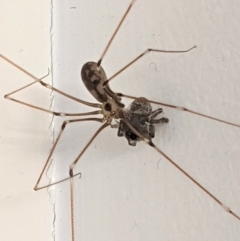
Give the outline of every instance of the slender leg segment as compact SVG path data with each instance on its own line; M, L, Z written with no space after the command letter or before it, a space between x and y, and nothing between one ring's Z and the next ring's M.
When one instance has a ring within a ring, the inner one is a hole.
M124 14L116 29L113 34L103 52L103 53L100 58L98 62L97 61L97 66L100 67L102 61L105 55L111 44L113 40L120 28L124 20L129 12L133 5L136 1L137 0L132 0L132 1L129 6L125 13Z
M204 114L201 113L193 110L187 109L187 108L174 105L164 103L151 100L146 100L150 103L151 103L167 107L183 111L196 115L209 119L223 123L229 125L234 126L240 128L240 125L227 121ZM116 94L120 97L123 97L131 99L138 99L138 97L128 95L120 93Z
M148 139L146 138L135 129L127 120L124 115L124 112L122 112L122 119L129 128L143 141L151 147L155 149L158 153L165 157L168 162L170 163L183 174L189 179L196 185L206 194L219 205L227 212L240 221L240 216L239 216L231 210L228 206L224 204L215 196L203 186L198 182L189 174L175 162L159 148L153 143L151 139Z
M76 240L75 239L75 235L74 229L75 231L74 214L74 181L73 177L77 176L75 175L77 174L73 174L73 170L76 165L84 153L88 148L96 137L97 137L100 132L108 126L111 125L107 122L105 122L95 133L77 157L74 162L70 165L69 169L70 181L70 192L71 210L71 231L72 241Z
M9 96L26 88L36 83L39 83L46 88L47 88L56 92L59 94L64 96L75 101L88 106L97 108L101 108L101 104L97 103L93 103L87 102L83 100L79 99L64 92L42 81L42 79L46 77L47 75L41 78L40 79L33 75L29 72L18 65L6 57L0 54L0 57L11 64L24 73L30 77L35 80L35 81L29 84L14 91L4 96L5 98L18 102L18 103L26 105L26 103L10 98ZM29 105L27 106L31 107L33 106Z
M81 152L77 157L73 163L71 165L69 169L70 176L74 175L73 174L73 170L76 165L81 157L90 145L92 142L98 135L103 129L110 125L108 122L105 122L96 132L92 137L90 140Z
M118 71L112 76L105 81L103 85L105 86L106 85L113 79L118 75L125 70L134 63L142 57L149 53L149 52L153 52L168 53L184 53L188 52L197 47L196 45L190 48L191 49L183 50L168 50L152 49L148 49L142 53L130 62L125 66Z
M20 104L36 109L53 115L56 116L73 116L71 117L76 116L80 116L93 115L102 114L102 111L100 110L90 112L80 113L73 113L59 112L53 111L37 106L21 101L11 97L8 96L10 95L6 95L5 98Z
M34 190L39 190L62 182L69 179L70 177L57 181L56 182L47 184L48 185L39 186L39 184L42 178L44 172L46 172L46 170L49 165L51 158L56 147L64 131L66 126L71 123L87 121L96 121L101 123L105 120L98 118L83 118L85 119L81 119L65 120L62 124L61 129L50 152L48 157L43 168L37 181L35 185ZM100 131L97 131L94 136L95 137L99 132ZM86 148L86 146L84 149L85 152ZM75 176L80 174L79 173L75 175ZM72 175L71 177L73 177Z

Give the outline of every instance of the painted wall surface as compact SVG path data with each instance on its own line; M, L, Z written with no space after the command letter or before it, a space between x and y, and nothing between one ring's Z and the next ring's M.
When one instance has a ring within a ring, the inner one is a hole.
M1 58L0 59L0 95L1 99L0 104L0 168L1 172L0 177L0 184L1 188L0 197L0 240L11 240L24 241L29 240L42 241L53 240L52 232L53 214L50 194L45 190L35 192L33 189L52 144L50 124L51 122L51 115L26 107L3 98L4 95L13 91L33 81L32 79ZM39 1L27 1L29 0L17 1L11 0L9 1L1 1L0 6L1 23L0 24L0 54L5 56L19 65L34 75L40 78L48 73L48 68L51 67L50 48L50 30L51 18L50 3ZM48 91L43 90L40 86L36 85L17 94L11 96L29 103L39 105L48 109L51 103ZM45 81L50 82L50 77Z

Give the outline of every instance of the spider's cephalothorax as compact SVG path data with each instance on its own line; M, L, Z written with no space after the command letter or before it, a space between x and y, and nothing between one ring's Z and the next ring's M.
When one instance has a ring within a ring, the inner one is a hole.
M163 117L159 119L155 119L159 114L163 112L162 108L160 108L154 111L152 111L152 107L148 101L144 98L140 98L135 100L134 100L127 109L123 109L123 113L126 119L133 128L147 139L151 139L154 138L155 134L155 129L154 124L161 123L166 123L169 121L167 118ZM120 123L118 131L118 136L125 136L128 141L129 145L134 146L136 146L136 143L141 140L139 136L138 136L127 126L125 122L121 120Z

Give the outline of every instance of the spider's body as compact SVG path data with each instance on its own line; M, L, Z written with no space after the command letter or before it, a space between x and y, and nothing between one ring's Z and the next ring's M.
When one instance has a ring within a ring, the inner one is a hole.
M131 130L125 122L127 121L133 128L147 139L149 140L155 136L155 131L154 124L161 123L167 123L168 119L163 117L159 119L154 119L164 110L158 109L152 112L152 107L146 98L139 98L133 101L128 108L124 108L125 106L121 101L121 99L118 94L117 94L111 90L108 84L106 84L107 78L104 69L95 62L88 62L82 66L81 74L82 80L88 90L93 96L97 100L102 103L102 113L106 121L107 121L110 125L113 119L121 119L120 123L118 127L118 136L125 136L128 141L129 145L136 146L136 143L142 139L139 136ZM120 117L125 117L124 122Z

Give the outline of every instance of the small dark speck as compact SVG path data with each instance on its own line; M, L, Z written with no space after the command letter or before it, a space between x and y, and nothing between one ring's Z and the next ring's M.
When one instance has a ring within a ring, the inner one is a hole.
M159 159L157 165L157 169L159 169L159 166L161 159Z
M70 7L70 9L76 9L76 7Z
M217 57L222 63L224 61L224 57L223 56L219 56Z

